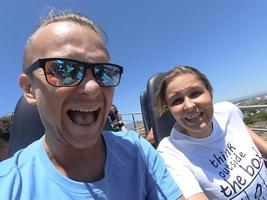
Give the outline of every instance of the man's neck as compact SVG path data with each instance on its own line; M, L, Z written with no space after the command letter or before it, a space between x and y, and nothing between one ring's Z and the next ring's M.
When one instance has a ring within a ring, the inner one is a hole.
M45 150L49 158L54 165L61 174L73 180L84 182L94 182L99 180L103 178L105 174L104 173L106 157L106 146L103 138L101 136L98 141L94 146L87 148L82 149L76 148L72 146L66 145L61 145L55 144L45 139L44 144Z

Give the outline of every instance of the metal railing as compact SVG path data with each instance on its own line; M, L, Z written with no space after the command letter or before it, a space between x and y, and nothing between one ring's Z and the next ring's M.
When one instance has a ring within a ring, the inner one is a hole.
M136 113L131 113L121 114L123 120L125 124L128 129L133 130L140 132L143 132L144 130L144 126L141 112L134 112ZM255 110L266 111L267 113L267 105L250 105L248 106L238 106L241 111L243 112L251 110ZM264 133L265 131L267 135L267 127L265 128L252 128L252 130Z
M241 111L249 110L254 109L262 109L267 110L267 105L251 105L247 106L238 106Z
M138 132L144 132L144 125L143 121L142 114L141 112L137 112L135 113L131 113L121 114L122 119L124 123L127 128L127 129L132 130L134 130Z
M248 106L238 106L240 110L244 113L246 111L255 110L260 111L267 112L267 105L250 105ZM258 135L262 137L266 140L267 138L267 128L266 126L264 127L259 128L253 127L250 128L258 134ZM252 125L247 125L250 126Z

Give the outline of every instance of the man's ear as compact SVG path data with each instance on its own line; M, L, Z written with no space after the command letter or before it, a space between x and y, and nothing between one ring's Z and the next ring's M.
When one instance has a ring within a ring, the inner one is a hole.
M30 77L25 74L21 74L19 78L19 84L23 91L24 96L28 103L32 105L35 105L36 103L35 93L33 88L32 87L31 81Z

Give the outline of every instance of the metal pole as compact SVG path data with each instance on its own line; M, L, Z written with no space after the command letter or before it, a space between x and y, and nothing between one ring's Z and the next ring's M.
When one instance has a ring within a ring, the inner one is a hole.
M135 121L134 114L132 114L132 117L135 131L137 131L137 129Z

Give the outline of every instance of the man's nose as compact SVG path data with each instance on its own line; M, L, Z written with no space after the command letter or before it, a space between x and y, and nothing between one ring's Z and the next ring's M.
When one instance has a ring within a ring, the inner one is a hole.
M98 96L101 92L101 88L99 84L97 82L91 71L92 70L86 70L86 73L84 78L80 84L79 87L79 92L82 93L87 94L91 96Z

